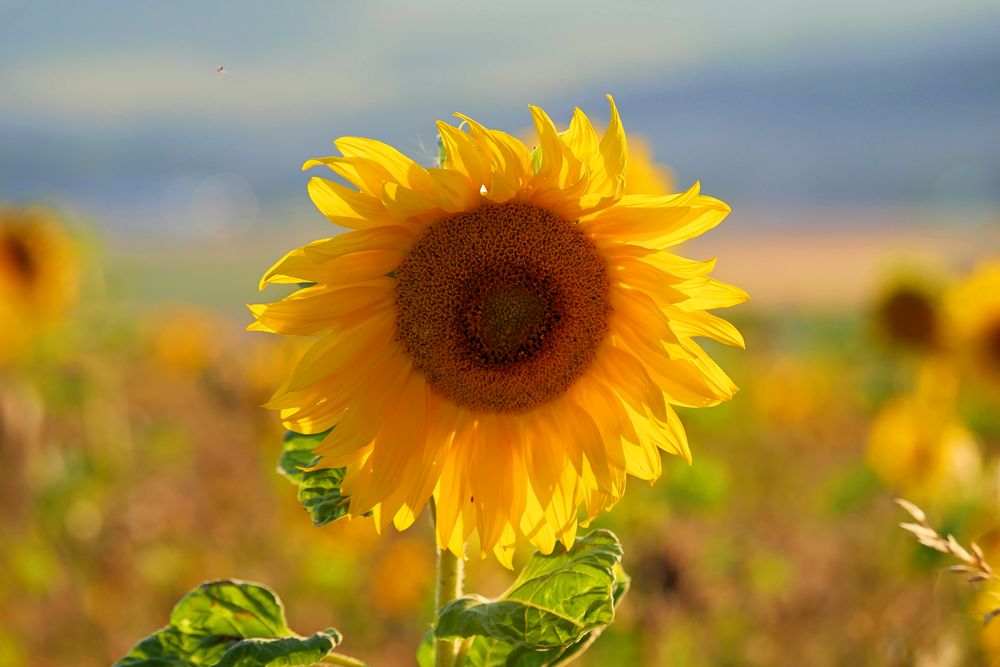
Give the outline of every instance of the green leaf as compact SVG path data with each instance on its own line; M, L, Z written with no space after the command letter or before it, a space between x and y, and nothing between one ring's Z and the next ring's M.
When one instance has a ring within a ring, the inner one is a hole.
M298 499L310 515L315 526L322 526L341 518L347 514L348 506L348 497L342 494L340 489L345 473L345 468L309 470L302 470L317 464L321 457L311 452L326 436L330 431L309 435L300 434L289 431L285 435L283 443L283 453L279 459L278 470L299 488Z
M313 449L318 446L330 431L329 430L318 434L308 435L287 431L283 439L283 450L278 463L278 471L298 486L306 473L301 469L310 467L318 462L321 457L313 453Z
M495 601L470 595L449 603L440 612L435 633L438 638L473 637L466 661L467 667L545 667L560 664L586 650L607 624L613 620L615 608L628 589L630 580L620 566L622 551L617 539L611 532L600 530L578 539L570 552L559 548L549 557L536 553L518 576L510 590Z
M466 662L466 667L554 667L567 664L587 650L600 635L606 626L601 626L589 632L576 642L568 646L543 650L535 650L522 646L516 646L497 640L484 637L476 637L471 645ZM617 607L630 585L630 578L619 564L615 568L615 584L613 590L614 606Z
M183 598L172 610L169 625L138 643L115 667L285 667L314 664L339 644L341 637L337 630L329 629L306 638L298 636L288 627L282 603L271 590L258 584L233 580L224 580L203 584Z
M295 637L276 639L246 639L236 644L226 652L222 660L217 663L215 667L257 667L265 665L269 667L289 667L303 665L312 665L328 654L341 639L335 632L329 630L304 638ZM335 639L330 636L331 631L335 634Z

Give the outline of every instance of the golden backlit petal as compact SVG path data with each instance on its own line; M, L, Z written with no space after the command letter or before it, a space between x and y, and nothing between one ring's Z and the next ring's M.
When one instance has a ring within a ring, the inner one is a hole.
M731 211L730 207L719 200L703 196L699 196L698 200L692 205L689 215L685 216L677 225L652 238L649 242L657 247L668 248L696 237L712 229L722 222Z
M731 307L746 302L750 297L745 290L712 278L702 277L689 280L677 285L677 289L687 293L688 297L675 303L678 309L689 311Z
M536 181L552 183L559 183L559 177L563 167L563 145L559 137L557 129L551 119L544 110L536 106L529 106L536 129L541 151L541 162L535 177Z
M304 248L298 248L288 253L277 262L264 274L259 283L258 287L261 292L268 284L296 284L304 282L321 282L326 274L322 267L308 256Z
M597 469L602 465L607 467L608 484L599 488L609 493L620 493L617 472L625 469L625 455L621 443L622 432L613 404L618 401L610 392L606 393L598 390L600 383L580 381L575 384L571 390L572 397L581 410L595 426L598 435L588 444L585 440L583 450L599 480L604 475L604 471Z
M585 515L580 522L581 527L589 527L592 521L598 517L601 512L610 511L620 498L622 494L607 494L598 490L587 489L584 494L583 501ZM624 490L626 477L625 473L620 474L621 479L620 484L623 494Z
M384 417L397 399L412 374L412 367L405 357L396 355L386 358L371 370L365 390L359 391L335 428L314 451L323 456L333 465L342 465L358 450L370 445L381 428Z
M680 336L704 336L725 344L745 349L745 341L736 327L729 322L719 317L703 311L688 312L673 308L670 313L669 317L672 329Z
M716 267L717 259L711 259L702 261L685 258L666 251L659 251L646 254L642 256L643 260L666 273L677 277L686 280L707 275Z
M569 128L560 135L568 148L583 159L590 162L593 158L595 162L602 160L599 150L600 141L597 137L597 133L586 114L578 107L574 107L573 116L569 122Z
M410 489L405 499L404 510L408 509L418 514L429 500L439 479L446 459L451 456L454 433L459 417L459 408L453 404L440 398L433 390L425 386L426 400L428 408L427 419L428 429L427 442L421 453L421 459L417 464Z
M482 552L490 552L499 541L507 521L507 515L515 515L524 508L525 482L519 472L523 467L522 442L515 438L507 417L483 412L477 419L474 439L468 444L473 450L468 469L470 502L476 510L476 520Z
M678 277L670 274L653 265L638 258L630 257L621 257L608 260L609 279L614 283L620 283L634 290L646 293L658 303L664 302L675 303L689 299L693 291L682 291L679 285L683 280Z
M399 225L347 232L330 239L324 239L290 252L265 273L259 286L262 290L267 284L293 284L307 282L330 284L334 283L361 282L388 272L368 271L362 266L359 271L350 275L365 277L348 277L343 271L343 264L328 261L359 252L380 252L387 262L390 253L401 260L405 249L412 241L414 233Z
M556 537L567 549L571 548L576 535L577 519L577 509L583 497L583 492L580 486L580 476L572 466L567 465L563 470L562 475L553 492L551 500L545 509L548 518Z
M664 422L657 422L664 433L665 439L665 443L657 445L666 452L680 456L690 465L692 464L692 457L686 432L678 416L671 406L667 406L667 420ZM656 419L651 414L651 418Z
M329 180L313 176L308 183L307 189L314 204L329 220L335 224L353 229L365 229L394 224L393 218L385 209L380 200Z
M303 247L306 256L316 263L321 263L350 253L367 250L394 250L402 252L412 244L416 234L414 228L396 225L344 232L335 237L314 242Z
M583 456L580 474L586 486L599 488L611 492L613 484L612 477L612 466L599 429L591 416L570 398L566 397L561 403L560 410L563 418L562 422L564 437L577 443Z
M487 192L483 193L483 197L496 204L500 204L508 202L519 196L522 192L523 188L523 184L514 178L503 174L498 173L493 175L491 186Z
M255 330L292 335L312 335L325 333L337 325L337 317L331 310L338 300L336 293L322 286L301 289L295 294L298 298L287 298L279 302L268 304L252 304L248 306L256 321L248 326L248 330Z
M302 167L303 171L310 169L316 166L325 166L359 189L364 194L378 198L381 189L382 183L393 178L388 170L378 162L364 158L352 158L334 157L317 158L306 161Z
M639 413L643 410L642 406L648 406L654 414L665 419L665 405L662 392L650 376L643 364L630 352L613 344L604 344L594 362L594 368L602 373L610 385Z
M339 284L343 285L367 281L388 275L396 270L405 258L403 252L399 250L389 250L375 249L373 250L364 250L344 255L325 262L323 266L325 270L323 278L324 283L332 285Z
M338 423L340 416L338 412L327 409L324 405L302 407L291 409L284 409L280 411L281 424L288 430L307 435L322 433L328 430Z
M516 550L517 534L512 526L509 523L504 526L501 536L493 550L494 555L500 564L509 570L513 570L513 558Z
M603 171L603 158L599 151L599 140L596 132L591 124L589 119L582 110L576 107L567 130L560 135L567 147L583 161L587 162L592 175L597 168Z
M553 491L561 478L564 468L568 465L567 450L563 447L558 435L550 426L550 412L544 409L526 420L524 432L526 437L525 450L525 464L536 496L541 503L546 505L550 502Z
M725 401L732 399L739 389L724 370L703 350L698 348L695 356L689 363L693 364L697 370L706 380L721 399Z
M468 461L472 453L471 448L467 446L453 448L452 455L446 458L433 495L436 505L436 518L435 525L438 546L443 549L450 548L458 537L459 548L464 542L460 520L465 506L470 504L469 499L467 475ZM455 429L455 441L464 444L469 442L471 423L471 413L459 414Z
M662 465L659 452L656 447L637 437L636 439L623 441L623 448L626 458L626 473L641 480L652 482L659 478L662 473Z
M445 158L444 167L466 174L477 191L484 186L489 189L492 177L492 172L489 158L478 143L468 134L457 128L439 120L437 126L439 134L444 150Z
M394 148L382 142L372 139L356 137L345 137L337 139L334 143L339 151L346 157L351 158L356 157L370 160L378 164L387 171L396 183L407 188L427 194L433 194L433 185L427 173L426 169Z
M376 521L380 521L387 526L390 519L397 530L405 530L411 526L430 498L441 472L447 453L450 438L444 439L437 437L440 430L439 418L445 418L441 409L445 403L424 385L423 389L427 404L426 430L422 439L416 442L409 454L405 480L393 489L389 496L375 507L383 512L382 516L377 515Z
M646 347L634 347L625 340L618 338L615 345L627 347L640 360L643 367L648 370L649 376L670 403L690 407L707 407L718 403L731 397L732 393L720 390L715 382L703 376L696 363L698 353L704 354L700 348L689 341L685 344L690 348L688 359L675 359ZM634 400L626 400L630 408L639 414L643 414L642 406ZM659 417L665 420L665 410Z
M563 485L559 487L554 495L554 502L560 495L564 494L565 503L553 502L553 509L565 509L565 519L561 519L563 512L553 513L553 518L561 518L555 524L557 538L567 550L572 548L576 539L578 524L577 509L583 499L585 492L582 488L579 476L571 468L567 468L565 474Z
M543 554L550 554L556 545L556 537L555 532L543 509L543 506L530 488L526 498L525 510L520 519L520 529L523 535Z
M444 212L436 188L432 194L425 194L394 183L386 182L383 187L381 198L382 203L387 211L398 221L403 222L425 223L439 217Z
M381 317L376 317L350 329L336 331L327 335L312 345L304 354L293 371L284 391L295 391L330 377L346 368L351 368L355 373L357 364L372 359L374 355L391 353L392 349L390 345L394 330L394 319L387 313Z
M625 140L616 111L612 101L612 124L601 143L588 118L579 108L575 109L569 128L561 137L572 154L587 166L588 200L581 202L581 215L586 215L600 209L611 205L624 194ZM614 126L616 118L618 122L617 128Z
M600 144L600 151L604 159L604 170L610 180L616 181L621 180L621 190L624 190L624 175L628 157L626 137L623 125L613 97L609 93L607 97L610 107L610 116L609 125Z
M604 209L580 222L585 233L600 237L617 238L620 242L645 244L652 247L663 248L698 235L720 223L730 211L729 207L718 200L700 194L700 184L696 182L687 192L673 195L625 195L616 202L614 206Z
M635 452L643 459L636 462L643 467L647 467L649 463L649 457L655 457L657 462L651 472L655 472L659 477L659 450L682 457L689 465L693 462L686 433L675 411L668 405L666 420L659 419L647 411L642 416L634 415L637 422L637 432L640 436L638 442L643 443L643 447L652 449L644 453Z
M454 114L469 124L471 136L477 141L486 153L492 157L494 183L487 193L488 197L497 202L505 201L496 191L496 179L501 176L505 182L515 184L517 189L522 188L532 177L531 155L530 150L519 139L501 131L486 128L465 115Z
M427 170L434 182L438 195L438 200L442 209L447 212L452 213L470 210L478 205L481 201L482 197L479 186L475 186L464 172L450 169L442 169L435 168Z
M373 442L373 452L367 464L371 472L363 482L355 484L351 501L351 513L358 514L367 511L397 490L403 491L396 506L387 508L386 524L404 502L407 490L406 483L412 481L412 477L406 474L411 462L419 462L426 440L427 391L425 381L416 373L410 372L395 401L388 405L388 411L379 415L381 427Z

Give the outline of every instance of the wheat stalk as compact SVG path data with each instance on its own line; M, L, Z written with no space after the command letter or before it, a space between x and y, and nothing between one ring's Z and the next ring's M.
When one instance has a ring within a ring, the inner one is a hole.
M899 523L900 527L915 536L919 543L942 553L948 554L963 562L963 564L950 566L947 570L954 573L966 575L968 583L979 583L993 579L1000 580L985 559L982 550L976 543L972 542L969 549L964 548L951 534L943 536L930 526L923 510L913 503L898 497L895 502L911 516L914 521ZM988 612L983 619L984 626L1000 614L1000 606Z

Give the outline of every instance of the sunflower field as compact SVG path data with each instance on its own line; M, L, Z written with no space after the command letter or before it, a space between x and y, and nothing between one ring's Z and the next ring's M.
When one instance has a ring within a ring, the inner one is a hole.
M0 667L588 666L941 667L1000 664L1000 214L999 50L982 28L999 14L975 3L930 3L921 18L896 7L822 9L817 20L787 16L775 0L753 15L740 8L617 6L406 7L237 5L68 9L56 16L28 2L0 0ZM689 36L710 29L727 45L710 55ZM874 37L867 26L875 19L896 29Z

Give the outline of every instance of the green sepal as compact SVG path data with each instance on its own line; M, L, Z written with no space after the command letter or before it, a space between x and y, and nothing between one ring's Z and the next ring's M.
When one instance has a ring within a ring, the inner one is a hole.
M494 601L478 596L467 596L451 602L440 611L434 634L439 638L473 637L465 663L466 667L549 667L565 663L587 649L605 627L613 620L615 608L629 588L630 580L620 565L622 550L617 537L608 531L598 530L577 539L572 549L567 551L559 547L550 555L534 554L506 594ZM426 638L417 659L426 659L433 638Z
M222 580L203 584L182 598L171 612L169 625L138 643L115 667L288 667L313 664L329 654L342 640L339 631L328 629L303 638L288 628L282 603L273 591L259 584L234 580Z
M436 167L443 168L447 160L447 152L442 137L438 134L437 143Z
M535 175L541 170L543 155L541 146L535 146L532 150L530 155L533 172Z
M308 435L287 431L283 440L283 453L279 459L278 470L298 487L298 500L309 513L315 526L322 526L341 518L348 513L349 498L340 491L346 469L342 468L303 470L317 464L322 457L314 454L312 450L326 437L330 430L321 433Z

